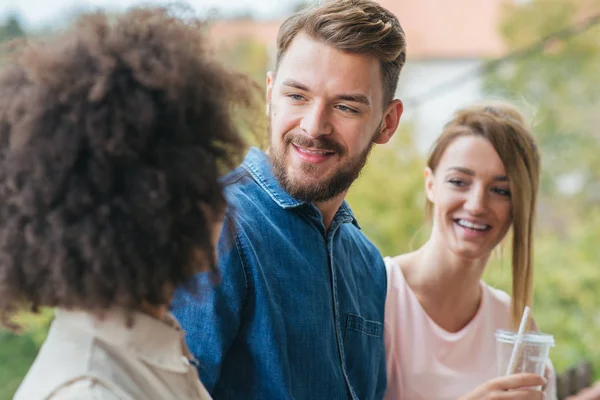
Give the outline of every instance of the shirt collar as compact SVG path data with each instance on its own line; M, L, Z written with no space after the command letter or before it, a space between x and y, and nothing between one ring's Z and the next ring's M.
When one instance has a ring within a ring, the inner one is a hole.
M305 205L310 205L310 203L299 200L292 196L282 188L273 173L271 162L266 154L256 147L252 147L243 161L242 165L252 176L260 186L273 200L277 204L284 209L296 208ZM349 205L344 201L336 214L336 218L340 218L344 222L351 222L358 227L358 223Z
M102 341L131 353L146 362L162 369L183 373L188 371L192 357L184 341L184 332L173 316L169 313L161 320L139 312L131 312L133 326L127 327L127 314L125 310L116 307L106 311L101 317L84 311L71 311L60 308L56 310L54 323L67 326L72 329L86 332Z

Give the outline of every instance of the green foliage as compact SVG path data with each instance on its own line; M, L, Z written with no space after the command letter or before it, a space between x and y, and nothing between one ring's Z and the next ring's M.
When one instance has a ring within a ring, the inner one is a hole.
M267 49L262 43L251 37L247 37L239 39L231 45L222 49L218 55L225 64L240 71L250 77L256 86L257 90L257 96L263 96L266 89L266 76L269 66L269 55ZM238 125L244 133L244 136L250 146L256 146L260 148L266 148L267 140L265 133L267 130L267 123L265 105L264 100L258 102L261 106L254 109L248 110L240 110L236 113L238 120Z
M355 214L361 228L378 247L384 256L392 256L413 250L421 244L422 240L429 231L424 221L423 207L424 203L424 172L425 162L416 149L412 137L411 130L403 125L389 143L374 148L367 164L360 176L350 189L347 199Z
M51 309L45 309L39 314L24 313L18 316L16 321L24 330L24 334L18 335L0 328L0 400L10 400L33 361L41 345L45 339L53 313Z
M10 15L4 22L0 23L0 43L12 39L25 36L25 32L21 26L19 19L16 15Z
M543 152L543 193L550 196L559 193L559 178L567 174L579 174L583 177L586 190L582 196L597 202L600 179L600 159L596 156L600 143L600 135L597 130L600 117L597 111L600 106L600 76L597 72L600 67L600 25L596 25L583 32L562 40L551 41L543 50L508 64L489 76L486 82L488 92L531 106L535 109L535 126L539 142ZM541 38L571 26L581 25L587 16L600 13L600 1L578 0L535 0L527 5L509 8L501 28L510 50L525 48Z
M316 2L313 0L297 0L293 5L290 10L290 14L292 14L300 11L313 5Z
M596 368L596 375L600 378L600 304L600 252L598 246L600 235L600 137L598 132L600 101L600 25L595 25L568 38L553 40L541 51L513 61L486 77L486 88L489 94L504 97L535 111L534 126L542 157L543 172L535 253L536 261L534 314L542 330L554 334L557 344L551 354L558 372L586 357ZM542 38L569 27L582 25L588 17L600 14L600 0L533 0L529 4L508 7L501 29L510 51L525 48ZM501 263L497 261L488 270L486 278L505 290L510 288L510 274L509 259ZM565 183L575 186L573 190L565 190Z
M259 41L251 37L241 37L233 43L228 46L221 49L219 56L226 64L238 69L251 77L261 88L265 89L266 76L269 66L269 56L267 48Z

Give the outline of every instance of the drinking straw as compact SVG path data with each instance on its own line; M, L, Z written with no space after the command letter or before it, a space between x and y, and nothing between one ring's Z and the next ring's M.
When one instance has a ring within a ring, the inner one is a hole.
M522 352L523 343L522 339L526 328L530 313L530 307L526 306L524 310L517 334L513 345L513 349L511 355L506 373L508 375L514 373L515 366L518 356L518 354Z

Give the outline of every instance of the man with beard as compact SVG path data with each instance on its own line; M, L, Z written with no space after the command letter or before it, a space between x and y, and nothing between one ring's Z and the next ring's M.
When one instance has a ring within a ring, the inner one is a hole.
M362 233L344 197L364 165L373 145L386 143L395 132L402 112L402 103L394 98L398 77L405 60L405 35L396 17L371 0L336 0L303 10L293 15L281 25L277 39L278 51L276 69L267 75L267 112L270 123L270 143L267 154L252 148L242 165L224 179L225 192L232 209L227 213L219 246L220 285L208 296L196 300L180 291L173 310L188 333L187 342L198 362L201 379L215 399L380 399L386 387L383 327L386 280L385 267L379 252Z

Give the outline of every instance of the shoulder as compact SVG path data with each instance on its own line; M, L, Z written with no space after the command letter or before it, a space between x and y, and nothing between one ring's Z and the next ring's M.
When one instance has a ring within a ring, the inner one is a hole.
M75 377L62 383L57 379L55 388L47 385L40 386L32 382L20 387L14 398L16 400L26 400L42 398L52 400L133 400L130 396L115 390L109 385L95 377L83 375Z
M366 236L358 226L351 222L349 222L342 225L341 232L344 238L343 240L345 241L351 240L354 245L358 246L359 250L364 253L368 254L369 256L374 257L381 262L383 267L383 259L381 254L379 250L375 244Z
M231 221L235 223L237 230L242 230L248 224L254 230L257 224L265 224L281 209L273 200L265 188L263 183L257 181L255 177L242 165L223 177L220 182L223 188L223 193L228 205L226 215Z
M485 301L486 305L481 307L486 309L483 311L489 320L494 320L497 328L505 329L509 329L511 310L511 296L504 291L490 286L486 283L482 283L482 287L484 291Z
M412 266L413 264L414 253L405 253L392 257L388 256L384 257L384 259L386 270L388 276L388 280L393 281L404 281L404 271Z
M240 165L223 176L219 179L219 183L225 188L232 186L241 181L246 177L250 177L250 175L246 169L241 165Z
M495 288L491 286L486 283L483 283L483 288L487 293L491 304L499 307L504 308L508 310L510 309L511 301L511 296L503 290Z
M93 339L85 335L80 334L71 328L55 318L52 323L46 339L43 344L36 358L22 382L15 396L17 400L26 400L36 398L44 398L54 390L75 377L87 374L91 355L90 350L93 345Z
M225 196L226 196L229 202L243 196L249 187L256 186L256 183L247 169L241 165L224 176L219 181L223 188Z
M49 400L133 400L130 396L119 394L109 388L110 387L94 377L84 376L76 379L64 385L54 392L49 398Z

